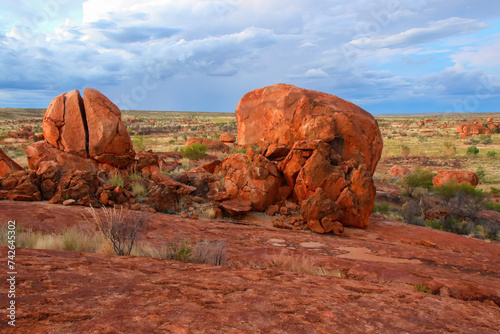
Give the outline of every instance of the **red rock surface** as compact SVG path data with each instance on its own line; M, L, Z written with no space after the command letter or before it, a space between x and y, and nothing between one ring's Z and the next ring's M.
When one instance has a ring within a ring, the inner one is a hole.
M228 133L225 133L220 136L220 141L226 143L234 143L236 141L236 137L232 134Z
M0 178L4 177L7 174L12 172L17 171L23 170L23 168L13 160L5 154L3 150L0 147Z
M476 187L479 181L477 176L474 172L460 171L441 171L433 178L433 186L437 187L453 182L460 184L468 184Z
M84 93L84 103L85 111L89 132L89 156L98 161L109 164L111 159L119 159L116 164L120 166L126 165L125 161L120 160L132 161L135 154L129 134L121 119L121 112L118 107L99 91L91 88L85 88Z
M17 249L18 282L16 288L17 320L15 329L8 328L5 321L0 322L0 332L5 333L105 333L120 332L145 333L333 333L496 333L500 325L500 245L430 229L374 217L368 230L346 228L342 237L318 235L308 231L285 231L269 227L237 224L226 221L184 219L177 216L145 213L146 223L139 239L159 246L174 240L220 240L226 242L228 255L233 267L219 267L137 257L121 257L75 252ZM88 215L84 208L32 203L0 201L0 221L16 220L18 224L48 232L61 231L68 226L79 224L83 229L88 226L81 213ZM282 253L299 261L304 258L318 266L336 271L341 278L297 273L278 268L265 270L255 269L269 262L269 255ZM426 285L434 294L425 294L414 290L417 283ZM5 318L5 308L1 308L0 315ZM6 248L2 246L2 256L6 257Z
M263 211L276 201L282 181L280 174L276 166L270 161L262 155L256 155L252 156L241 154L235 154L224 159L220 167L220 171L224 176L226 192L233 198L239 198L250 201L254 210Z
M189 138L186 142L186 147L195 143L202 144L206 146L208 150L221 152L224 153L228 153L230 150L229 146L220 141L216 141L204 138Z
M240 101L236 109L236 117L238 125L238 139L240 145L252 144L264 139L271 143L282 143L291 148L296 141L307 140L321 140L330 142L345 161L361 155L372 175L380 158L382 150L382 137L375 119L367 112L361 108L338 97L321 92L308 90L285 84L276 84L249 92Z
M45 140L56 148L62 151L78 155L85 158L88 158L87 141L88 135L85 122L85 112L83 106L83 100L78 90L75 90L70 92L60 95L53 99L46 111L43 121L43 131Z
M395 165L390 169L389 174L396 177L399 176L403 176L410 173L412 171L407 167L399 165Z

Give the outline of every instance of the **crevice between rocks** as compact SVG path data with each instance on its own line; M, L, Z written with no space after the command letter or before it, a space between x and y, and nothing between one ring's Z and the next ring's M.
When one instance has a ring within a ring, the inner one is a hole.
M83 124L85 136L85 140L86 158L90 157L89 144L89 131L88 126L85 109L84 105L84 101L80 94L78 94L78 99L79 107Z

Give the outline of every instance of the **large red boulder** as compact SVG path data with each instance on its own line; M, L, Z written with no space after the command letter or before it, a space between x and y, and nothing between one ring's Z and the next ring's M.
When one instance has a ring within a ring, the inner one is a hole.
M276 166L270 161L262 155L256 155L252 156L241 154L236 154L227 157L223 160L219 170L224 175L225 187L227 192L231 198L238 198L250 201L253 209L260 211L264 211L277 200L282 180L281 176Z
M80 95L78 89L74 91L60 95L53 99L46 111L43 121L43 131L45 140L56 148L62 151L78 155L82 157L88 157L88 150L87 145L88 139L88 135L82 97Z
M289 84L277 84L249 92L240 101L236 109L236 115L238 127L238 139L240 145L252 144L264 139L271 143L278 143L285 144L291 149L296 141L309 140L321 140L329 143L344 161L353 158L366 164L369 171L373 174L382 152L382 137L375 118L366 111L352 103L335 96L321 92L299 88Z
M121 119L121 112L117 106L98 90L90 88L85 88L84 93L84 106L89 135L89 156L97 161L119 167L125 167L132 162L135 155L132 145L131 139Z
M454 182L458 184L468 184L473 186L477 186L478 182L479 182L478 177L475 172L461 171L440 171L433 179L433 183L434 187L438 187Z
M5 154L3 150L0 147L0 178L4 177L5 175L15 171L19 171L24 169L23 168L13 160Z
M99 91L86 87L83 99L77 90L57 96L50 104L45 114L43 124L43 134L47 144L36 143L28 147L27 152L29 167L36 170L40 161L57 161L66 170L74 168L82 170L94 170L99 163L111 168L125 168L133 164L135 155L130 137L121 119L121 113L118 107Z

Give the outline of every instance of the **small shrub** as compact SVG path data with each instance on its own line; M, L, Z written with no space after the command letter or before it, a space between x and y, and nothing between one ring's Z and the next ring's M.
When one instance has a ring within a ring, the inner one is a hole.
M179 261L186 262L190 261L193 250L190 246L189 244L189 240L186 240L182 242L173 243L173 242L169 244L171 251L171 259Z
M401 215L404 221L410 224L420 226L424 226L424 222L422 216L422 211L419 203L414 203L408 202L404 204L403 205L401 211Z
M234 149L234 153L241 153L245 154L247 153L247 149L246 148L243 148L239 149Z
M442 230L443 228L439 219L434 219L436 220L425 220L424 225L427 227L439 230Z
M89 208L92 217L100 232L113 244L113 248L116 255L130 255L138 232L144 222L143 217L136 217L124 218L122 209L102 207L102 217L97 212L95 208L91 207Z
M135 150L140 151L146 151L145 145L144 142L144 137L141 135L137 136L136 136L132 139L132 143L133 145Z
M218 266L222 266L227 264L227 258L225 248L226 244L222 241L206 241L199 242L194 246L192 250L191 261L197 263L208 264Z
M446 149L451 149L449 148L453 147L453 143L451 142L444 142L443 145Z
M180 150L182 154L182 156L191 160L198 160L203 158L207 156L207 152L206 154L207 149L206 145L198 143L193 143L192 145L186 146L181 148Z
M500 203L493 203L491 202L487 204L487 209L490 210L500 212Z
M390 208L389 204L383 204L379 205L375 204L374 207L373 212L375 213L388 214L389 212Z
M119 186L123 187L124 183L124 179L122 177L118 176L113 176L112 178L108 180L109 183L115 186Z
M500 190L499 188L491 187L491 191L489 191L493 194L500 194Z
M483 184L485 181L486 177L484 168L481 165L475 172L478 178L479 182L479 184Z
M184 134L182 136L183 141L187 141L187 136L188 135Z
M491 135L480 135L480 143L485 144L483 145L488 145L493 143Z
M414 285L414 288L416 291L428 294L432 294L432 293L431 289L426 286L425 284L421 283Z
M465 184L450 183L433 189L436 196L446 201L447 205L450 209L450 215L461 219L474 220L478 217L478 212L486 206L485 197L483 191L479 189L477 189L473 186Z
M133 173L132 175L131 173L128 177L128 179L135 180L144 178L139 174Z
M486 154L489 159L496 159L497 155L497 152L492 150L490 152L489 150Z
M409 197L413 197L414 192L417 188L430 189L433 185L432 180L435 175L432 171L420 168L416 168L414 172L411 173L404 176L402 180L399 184L403 187Z
M176 140L172 139L167 142L170 144L172 144L176 142L174 141Z
M136 182L131 184L132 191L137 198L141 198L145 196L147 194L148 190L145 186L139 183Z
M479 152L479 149L475 146L471 146L467 148L467 155L472 156L477 156Z

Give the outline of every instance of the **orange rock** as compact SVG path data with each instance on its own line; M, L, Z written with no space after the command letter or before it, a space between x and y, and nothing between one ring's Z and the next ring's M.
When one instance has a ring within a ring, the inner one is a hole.
M230 150L229 146L220 141L214 141L204 138L189 138L186 142L186 146L193 145L191 144L197 143L202 144L206 146L208 150L214 151L218 151L224 153L228 153Z
M5 175L15 171L19 171L24 169L23 168L13 160L5 154L3 150L0 147L0 178L4 177Z
M460 184L468 184L476 187L479 181L477 176L475 172L461 171L441 171L433 178L433 186L437 187L453 182Z
M53 99L46 111L43 121L43 131L46 141L58 149L65 152L76 154L82 157L88 157L88 147L87 149L88 134L86 124L85 114L83 106L83 100L78 90L75 90L68 93L62 94Z
M262 138L272 143L284 144L291 149L296 141L319 139L330 143L335 152L345 160L355 157L359 157L364 160L370 172L374 172L382 151L382 137L375 119L367 112L361 108L338 97L317 91L308 90L285 84L278 84L249 92L240 101L236 109L236 115L238 126L238 137L240 146L255 143Z
M248 155L238 154L226 157L222 162L220 172L224 175L226 191L233 198L239 198L250 201L254 210L263 211L277 200L282 179L276 166L262 155L256 155L252 157L248 157Z
M219 139L221 142L234 143L236 141L236 137L232 134L228 133L225 133L221 135Z
M84 93L84 106L87 123L89 131L89 156L94 159L101 162L113 165L111 156L115 156L123 160L132 159L135 155L130 137L121 119L121 110L99 91L91 88L85 88ZM121 160L118 164L123 164Z
M252 210L252 204L253 203L248 200L243 199L239 198L235 198L237 199L232 199L227 201L221 202L220 207L227 211L231 216L243 214L251 210Z
M488 119L487 117L487 122L493 122L493 118L489 117Z
M410 173L412 171L407 167L399 165L394 165L389 172L390 175L393 176L403 176Z

